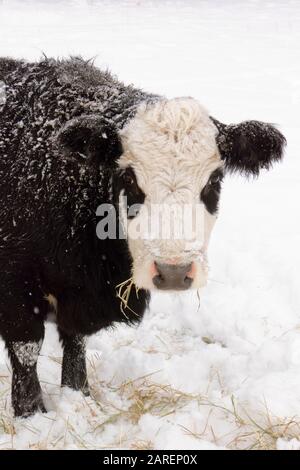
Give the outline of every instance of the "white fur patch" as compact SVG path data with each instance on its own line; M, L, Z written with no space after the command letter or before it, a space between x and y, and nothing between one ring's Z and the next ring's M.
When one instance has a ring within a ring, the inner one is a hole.
M138 184L146 196L143 207L137 217L127 225L139 223L143 228L147 225L151 205L187 205L194 207L200 203L200 194L207 182L212 172L222 164L216 142L216 135L217 131L206 110L195 100L191 98L178 98L169 100L162 100L153 104L142 104L134 117L121 132L122 143L124 152L119 161L120 168L132 167L135 172ZM133 279L137 286L152 289L153 285L150 272L153 261L186 263L194 261L196 265L196 275L192 286L197 288L203 286L206 282L208 271L206 257L206 251L211 231L216 218L210 214L203 208L204 213L203 222L202 239L194 240L192 244L187 240L163 240L159 238L155 240L147 240L135 239L128 237L129 246L133 259ZM178 219L178 225L184 222Z
M43 341L35 342L25 342L19 341L13 343L13 350L20 364L24 366L31 367L36 364L41 347Z

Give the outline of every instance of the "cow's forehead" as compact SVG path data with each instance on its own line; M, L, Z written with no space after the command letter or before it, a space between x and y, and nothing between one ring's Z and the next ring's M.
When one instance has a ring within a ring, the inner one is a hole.
M220 162L220 157L216 143L216 129L207 112L197 101L191 98L177 98L169 100L161 100L155 103L140 105L135 116L120 133L124 152L119 161L120 167L134 166L138 172L155 174L164 173L175 174L178 170L198 173L217 166Z

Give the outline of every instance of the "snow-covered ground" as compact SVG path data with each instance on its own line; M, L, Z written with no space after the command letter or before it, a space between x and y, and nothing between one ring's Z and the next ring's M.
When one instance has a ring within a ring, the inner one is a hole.
M300 286L299 282L300 252L299 202L300 198L300 160L298 155L300 87L300 6L298 0L233 1L213 0L173 0L42 1L38 2L1 0L0 5L0 55L38 59L43 52L49 56L81 54L88 58L96 56L96 65L109 68L125 81L168 96L191 95L200 100L216 118L228 123L252 118L277 123L288 139L285 161L255 181L248 181L238 177L226 177L222 196L220 216L210 245L211 280L201 295L201 307L195 294L155 296L143 323L137 328L120 327L100 333L89 340L88 359L92 398L85 398L79 393L59 388L61 351L53 324L47 326L47 336L39 363L39 372L48 412L23 420L13 420L10 404L10 365L0 340L0 448L138 448L200 448L279 448L300 449Z

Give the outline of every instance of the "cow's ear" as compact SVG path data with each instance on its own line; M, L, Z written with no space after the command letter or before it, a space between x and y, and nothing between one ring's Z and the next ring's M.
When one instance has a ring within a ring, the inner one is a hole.
M216 138L221 157L224 160L225 166L229 171L238 171L247 175L258 175L261 168L269 169L274 162L281 160L286 142L285 138L273 125L257 121L246 121L236 125L226 125L221 123L215 119L211 118L215 125L218 131Z
M118 157L122 154L122 145L117 131L113 124L98 116L88 115L83 115L67 122L64 126L58 133L56 137L56 143L59 149L66 157L90 164L102 164L113 165Z

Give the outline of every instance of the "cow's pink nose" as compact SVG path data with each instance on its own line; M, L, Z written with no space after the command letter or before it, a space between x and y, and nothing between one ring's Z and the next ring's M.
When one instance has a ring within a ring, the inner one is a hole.
M195 270L194 263L184 264L174 264L160 263L154 262L151 268L153 284L159 289L164 290L184 290L188 289L191 285L195 274Z

